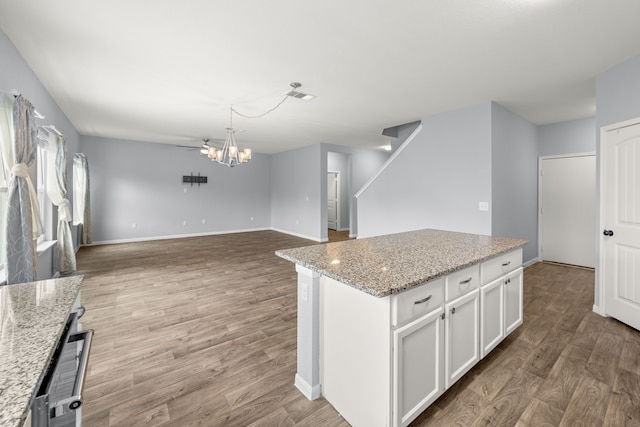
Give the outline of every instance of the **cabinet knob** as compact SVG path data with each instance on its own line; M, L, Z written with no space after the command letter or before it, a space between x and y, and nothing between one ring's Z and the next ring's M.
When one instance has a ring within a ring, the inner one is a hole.
M614 232L611 230L606 230L606 228L603 232L604 237L605 236L609 236L610 237L614 235Z
M454 308L456 307L452 307L451 310L451 314L455 314L456 309Z

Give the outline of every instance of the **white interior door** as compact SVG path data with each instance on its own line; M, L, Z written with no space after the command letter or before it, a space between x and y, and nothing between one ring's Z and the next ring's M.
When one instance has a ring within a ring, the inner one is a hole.
M327 208L328 228L334 230L339 230L339 172L328 172L327 192L328 196L327 203Z
M610 129L602 134L601 159L601 207L603 232L601 250L601 265L603 269L601 276L601 288L604 292L604 312L635 328L640 330L640 118L634 124L626 123L616 129Z
M595 268L596 236L595 208L596 204L596 162L595 155L581 155L572 157L542 158L540 162L540 256L543 260Z

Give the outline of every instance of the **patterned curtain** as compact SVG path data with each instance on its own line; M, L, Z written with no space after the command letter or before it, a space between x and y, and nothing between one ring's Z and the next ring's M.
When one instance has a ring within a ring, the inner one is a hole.
M74 154L74 167L75 181L76 185L74 189L75 193L76 224L82 224L81 244L92 244L92 236L90 210L90 186L88 162L85 154L79 153Z
M21 96L17 96L13 105L14 138L10 147L11 152L4 156L5 165L11 172L10 180L8 185L6 231L6 262L5 267L7 284L35 281L36 276L36 255L35 240L42 232L43 228L39 213L36 193L29 175L29 167L36 158L36 149L37 127L34 120L33 107L29 101Z
M56 134L52 131L48 131L49 135L47 142L48 160L47 175L47 193L53 204L58 207L57 241L55 250L56 268L61 273L70 273L76 271L76 261L71 232L69 222L72 218L70 201L66 198L67 191L66 142L62 136Z

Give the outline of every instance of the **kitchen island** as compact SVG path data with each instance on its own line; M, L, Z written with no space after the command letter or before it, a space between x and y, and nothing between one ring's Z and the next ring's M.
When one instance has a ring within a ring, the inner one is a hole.
M386 426L407 425L522 322L522 248L526 240L433 230L419 231L276 251L277 255L295 263L298 274L298 368L294 384L311 400L323 395L353 426Z
M0 286L0 409L0 426L22 426L29 412L32 395L47 366L79 293L82 276L67 277L12 285Z

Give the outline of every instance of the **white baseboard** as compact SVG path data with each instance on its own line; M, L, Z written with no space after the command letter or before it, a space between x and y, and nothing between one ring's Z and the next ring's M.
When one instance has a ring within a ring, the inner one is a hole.
M267 227L265 228L246 229L234 230L229 230L213 232L195 233L176 235L155 236L131 238L100 241L95 241L90 244L84 246L105 245L109 244L130 243L148 241L161 240L208 236L230 234L252 232L270 230L272 229Z
M357 234L349 234L349 238L357 238Z
M610 317L604 313L601 307L595 304L593 306L593 312L594 312L599 315L605 317Z
M294 385L300 390L305 397L310 400L314 400L320 397L320 392L321 388L320 384L313 386L309 385L300 375L296 373Z
M273 227L269 229L271 230L285 234L286 234L310 240L317 242L327 242L329 238L320 239L311 236L293 232L291 231L275 228L274 229Z

